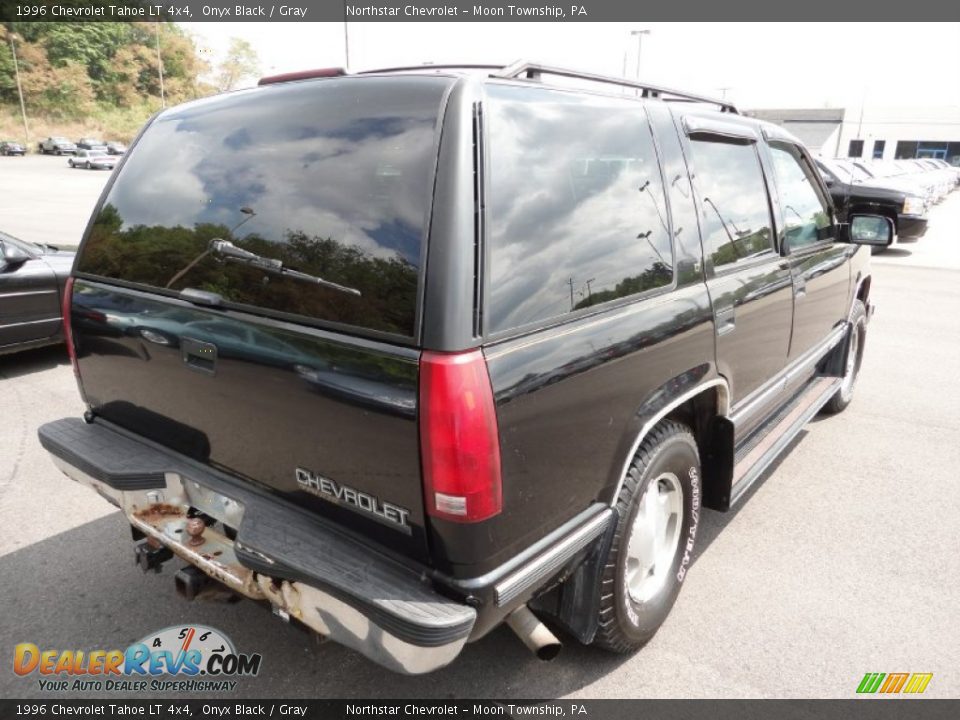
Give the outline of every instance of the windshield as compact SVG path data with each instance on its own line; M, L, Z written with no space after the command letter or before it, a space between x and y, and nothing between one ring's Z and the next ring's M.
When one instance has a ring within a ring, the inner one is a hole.
M874 177L890 177L903 174L903 169L892 161L876 161L870 165L870 171Z
M436 131L442 98L452 79L436 77L368 77L286 83L213 97L166 111L154 121L131 152L90 231L77 270L177 292L189 287L214 293L232 303L405 336L414 334L421 265L421 254L436 158ZM227 241L243 251L280 262L290 272L272 273L254 263L226 262L211 250L213 241ZM306 285L296 271L360 292L354 296L320 284Z
M19 239L2 232L0 232L0 244L9 244L22 250L33 257L43 254L43 248L37 244Z
M871 179L870 175L857 165L849 161L825 159L818 160L822 165L825 168L838 179L844 182L858 183Z

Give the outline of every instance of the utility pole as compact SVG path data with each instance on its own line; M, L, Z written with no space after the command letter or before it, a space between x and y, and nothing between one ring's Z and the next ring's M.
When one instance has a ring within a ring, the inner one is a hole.
M30 140L24 100L15 45L15 39L19 39L15 33L10 33L10 42L14 65L20 106L25 135L25 148L29 148Z
M165 95L163 71L160 43L160 24L159 20L156 24L156 47L158 66L162 108L166 108L165 99Z
M592 306L592 300L591 283L595 281L595 278L591 278L586 281L587 294L588 302L588 306Z
M570 290L570 306L571 312L574 308L574 282L572 277L567 280Z

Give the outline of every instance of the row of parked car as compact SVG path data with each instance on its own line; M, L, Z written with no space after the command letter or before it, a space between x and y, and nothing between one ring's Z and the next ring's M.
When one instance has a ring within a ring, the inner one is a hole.
M53 154L57 155L74 154L79 150L98 151L110 155L123 155L126 151L126 146L122 143L115 141L106 142L102 140L88 137L79 139L75 144L63 137L52 136L38 144L38 151L42 154Z
M69 155L75 156L81 153L92 153L114 157L123 155L127 149L124 143L117 141L106 141L89 137L81 138L75 143L62 136L51 136L38 143L37 150L39 154ZM0 145L0 156L24 156L28 150L23 144L12 140L1 140Z
M837 159L818 158L816 162L837 207L853 213L872 212L887 216L893 221L897 240L915 240L924 235L928 227L928 210L960 186L960 169L942 160L932 159L866 160L849 158Z
M61 136L52 136L38 143L39 154L69 155L68 164L71 168L102 169L112 170L127 148L123 143L116 141L106 141L89 137L81 138L75 143ZM0 141L0 156L24 156L27 150L22 144L11 140Z

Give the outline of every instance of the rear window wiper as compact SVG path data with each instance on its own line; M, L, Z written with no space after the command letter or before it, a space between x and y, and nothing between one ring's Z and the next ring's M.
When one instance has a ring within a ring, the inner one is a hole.
M303 282L314 284L348 294L360 297L362 293L357 289L341 285L319 277L284 267L281 260L273 258L268 258L235 246L232 242L220 239L213 239L210 244L210 252L229 261L242 263L260 270Z

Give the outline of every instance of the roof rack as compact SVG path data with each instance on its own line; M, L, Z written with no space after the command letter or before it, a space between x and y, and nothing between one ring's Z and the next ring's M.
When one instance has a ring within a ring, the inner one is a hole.
M546 75L576 79L637 89L642 91L642 97L658 98L667 101L699 102L718 106L721 112L739 114L735 105L726 101L649 84L617 77L584 72L522 61L517 61L491 74L491 76L509 79L520 79L539 80L541 76Z
M695 94L646 83L613 76L602 75L524 61L517 61L509 65L452 63L448 64L427 64L391 67L360 71L353 74L376 74L400 72L440 70L489 70L492 78L539 80L545 75L575 79L641 90L641 96L647 98L656 98L666 101L703 103L717 106L721 112L740 114L735 105L724 100Z

